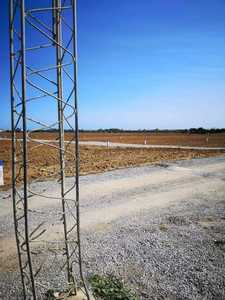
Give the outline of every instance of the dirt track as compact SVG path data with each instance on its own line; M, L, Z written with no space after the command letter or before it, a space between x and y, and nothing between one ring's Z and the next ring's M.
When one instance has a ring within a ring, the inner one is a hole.
M85 260L89 263L85 266L88 274L95 272L102 273L111 272L124 278L139 294L140 299L163 299L168 296L172 299L224 299L225 295L224 251L225 209L225 176L225 158L215 158L166 163L155 167L143 167L119 170L97 175L84 176L81 180L82 224ZM11 206L8 197L0 202L1 245L0 254L2 268L1 272L3 287L8 286L15 277L15 248L10 214ZM48 203L42 198L31 198L30 208L38 208L46 212L48 223L52 221L50 211L57 211L58 203L54 198ZM56 182L44 182L32 188L36 189L47 188L46 194L56 197L59 192ZM55 239L55 231L60 232L60 227L53 232L49 231L46 238ZM47 280L43 277L39 280ZM14 299L12 295L8 299Z
M208 147L225 147L225 133L203 134L199 134L177 133L170 132L140 133L136 132L132 133L120 132L122 133L112 133L90 132L80 132L80 141L97 141L104 142L109 141L115 143L138 144L144 144L145 140L146 140L147 145L178 145L185 146ZM58 136L57 133L52 132L33 132L30 136L35 139L43 139L52 140L57 139ZM10 138L10 132L0 132L0 137L6 137ZM65 133L65 139L69 140L74 136L70 133ZM21 133L18 133L17 136L22 137Z

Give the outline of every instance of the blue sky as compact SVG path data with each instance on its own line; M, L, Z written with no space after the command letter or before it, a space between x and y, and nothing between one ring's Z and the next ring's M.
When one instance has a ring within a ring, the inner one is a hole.
M148 128L158 128L225 127L225 0L219 0L128 0L78 0L78 8L79 92L80 128L105 128L114 127L131 129ZM1 23L0 80L1 101L0 110L0 128L6 128L10 126L10 115L9 110L8 39L7 1L3 1L0 14Z

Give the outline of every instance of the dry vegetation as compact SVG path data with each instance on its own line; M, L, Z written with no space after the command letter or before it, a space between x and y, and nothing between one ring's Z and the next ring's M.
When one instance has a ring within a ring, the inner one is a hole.
M167 160L187 159L221 155L225 155L225 151L202 151L166 149L154 149L114 148L109 149L102 147L93 147L81 146L80 167L81 174L85 174L96 173L119 168L148 164L157 163ZM44 145L38 145L34 143L29 143L29 180L43 180L47 178L49 179L58 177L59 168L58 165L58 149ZM5 188L9 188L11 180L11 141L0 141L0 160L4 160L5 164L4 171ZM73 175L75 162L73 155L67 154L66 157L66 175L69 176ZM18 183L20 183L22 179L22 173L18 178Z

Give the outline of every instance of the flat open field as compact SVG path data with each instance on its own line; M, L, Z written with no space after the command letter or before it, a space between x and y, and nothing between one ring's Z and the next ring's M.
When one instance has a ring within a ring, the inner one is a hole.
M212 150L208 151L176 149L148 149L140 148L142 149L128 148L112 148L108 149L103 147L81 146L80 165L80 170L82 175L86 174L97 173L115 169L141 165L146 164L155 164L170 160L177 160L208 157L212 156L225 155L225 151ZM30 180L43 180L58 177L59 170L58 161L58 150L54 148L44 145L38 145L35 143L29 143L28 160L29 158L29 170L28 174ZM5 184L4 189L9 188L11 180L11 141L0 140L0 160L4 160L4 178ZM75 160L73 156L66 154L66 175L71 176L74 172ZM18 183L20 183L22 179L22 173L18 178Z
M124 143L135 144L144 144L146 139L146 144L159 145L171 145L192 146L221 147L225 147L225 133L208 135L200 134L194 134L172 133L146 133L148 134L140 133L85 133L81 133L81 140L86 141L106 141L108 140L112 142Z
M106 141L122 143L137 144L144 144L145 140L147 144L158 145L173 145L190 146L221 147L225 147L225 133L205 134L195 134L173 133L113 133L81 132L80 137L81 141ZM32 138L41 139L46 139L53 140L57 138L57 133L36 133L32 133L31 136ZM10 133L4 133L0 133L0 137L10 137ZM72 135L70 132L65 134L66 139L70 139Z

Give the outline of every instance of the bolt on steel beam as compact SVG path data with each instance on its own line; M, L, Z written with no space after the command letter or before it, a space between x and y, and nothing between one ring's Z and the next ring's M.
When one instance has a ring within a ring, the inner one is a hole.
M12 148L12 191L15 232L22 288L22 299L40 299L50 289L61 291L67 291L64 295L76 294L79 286L88 300L91 297L84 278L81 248L79 198L79 139L77 89L77 31L76 0L46 0L43 7L37 7L37 1L15 0L9 0L10 69L11 113ZM31 180L32 169L35 165L34 158L36 151L47 150L54 154L57 159L56 168L50 173L51 177L57 178L59 187L54 194L38 185L39 178ZM53 136L47 142L35 137L44 133ZM44 211L36 204L44 200L46 207ZM71 171L70 161L75 162ZM65 140L65 134L66 130L70 131ZM67 174L71 175L70 179L65 178ZM60 279L57 283L57 278L60 274ZM52 207L56 208L56 212Z

